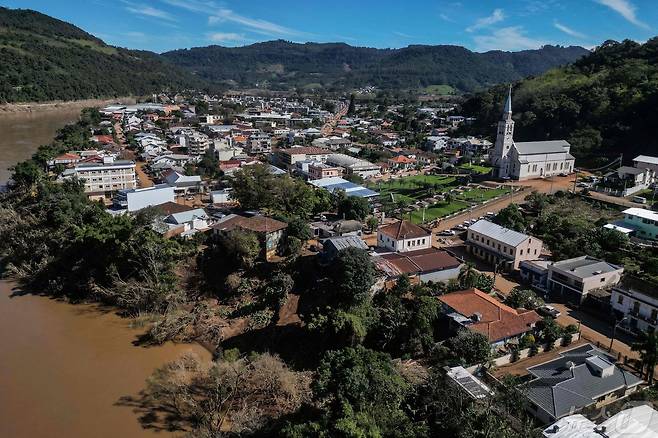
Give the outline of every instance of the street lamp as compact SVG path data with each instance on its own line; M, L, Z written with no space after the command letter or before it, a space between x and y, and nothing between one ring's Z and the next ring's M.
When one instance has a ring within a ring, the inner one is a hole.
M624 321L628 319L628 315L626 316L625 316L620 320L613 326L613 330L610 344L609 349L609 353L612 349L613 343L615 339L616 330L619 325Z

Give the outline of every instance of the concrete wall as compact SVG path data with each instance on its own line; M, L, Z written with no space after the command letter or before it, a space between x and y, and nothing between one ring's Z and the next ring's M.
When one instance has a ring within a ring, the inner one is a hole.
M512 363L512 354L508 354L497 358L492 361L495 366L501 366L506 365ZM525 348L527 349L519 350L517 362L518 361L529 357L530 348ZM544 344L539 346L538 354L547 351L548 344ZM562 337L553 343L553 348L559 348L562 344ZM580 339L580 333L576 333L572 335L572 344Z

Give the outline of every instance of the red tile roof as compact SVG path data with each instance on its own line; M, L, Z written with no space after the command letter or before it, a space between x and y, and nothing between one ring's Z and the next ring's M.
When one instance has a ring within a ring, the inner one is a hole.
M482 291L474 288L446 294L437 298L444 304L465 317L470 317L477 313L481 316L479 321L474 321L467 328L483 334L492 342L519 335L530 331L534 324L543 319L534 311L525 311L521 312L506 305Z
M183 212L193 210L196 208L185 205L172 202L167 202L156 206L157 209L161 211L165 215L169 215Z
M390 237L396 240L417 238L431 236L431 232L406 220L402 220L395 223L380 227L378 231L385 235Z
M259 233L266 233L275 232L287 228L288 224L268 217L262 216L245 217L239 215L235 215L230 218L212 226L212 228L221 231L229 231L238 228Z
M414 163L416 160L407 157L403 155L399 155L399 156L389 159L390 162L401 164L405 164Z

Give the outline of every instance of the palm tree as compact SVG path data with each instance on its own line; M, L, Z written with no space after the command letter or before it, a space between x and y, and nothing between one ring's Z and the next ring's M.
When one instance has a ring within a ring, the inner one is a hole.
M461 269L458 278L459 283L461 287L466 288L472 288L476 284L479 277L479 272L475 268L474 263L467 262Z
M639 351L642 364L641 373L646 368L646 377L649 384L652 384L654 375L654 369L658 360L658 336L653 332L647 334L642 333L639 342L634 342L631 346L631 351Z

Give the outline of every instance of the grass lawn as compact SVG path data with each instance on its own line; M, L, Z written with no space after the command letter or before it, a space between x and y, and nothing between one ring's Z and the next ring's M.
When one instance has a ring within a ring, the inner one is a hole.
M509 192L509 190L500 188L502 189L475 189L469 190L465 192L458 196L458 198L475 202L482 202L487 201L491 199Z
M438 95L450 95L455 94L455 89L449 85L429 85L431 86L427 86L424 90L427 94Z
M423 184L432 184L437 186L436 193L441 192L456 184L456 177L444 177L433 175L416 175L374 184L368 184L368 187L374 190L379 191L382 196L390 197L390 193L394 194L396 199L418 200L427 197Z
M445 203L439 203L427 208L425 211L425 222L429 222L435 219L449 215L456 212L467 208L469 206L465 201L455 200L447 204ZM418 224L422 222L423 214L423 210L419 209L411 213L411 222ZM403 216L406 220L409 216L409 213Z
M459 166L460 169L469 170L470 170L479 174L488 174L491 170L493 168L486 166L471 164L464 164Z

